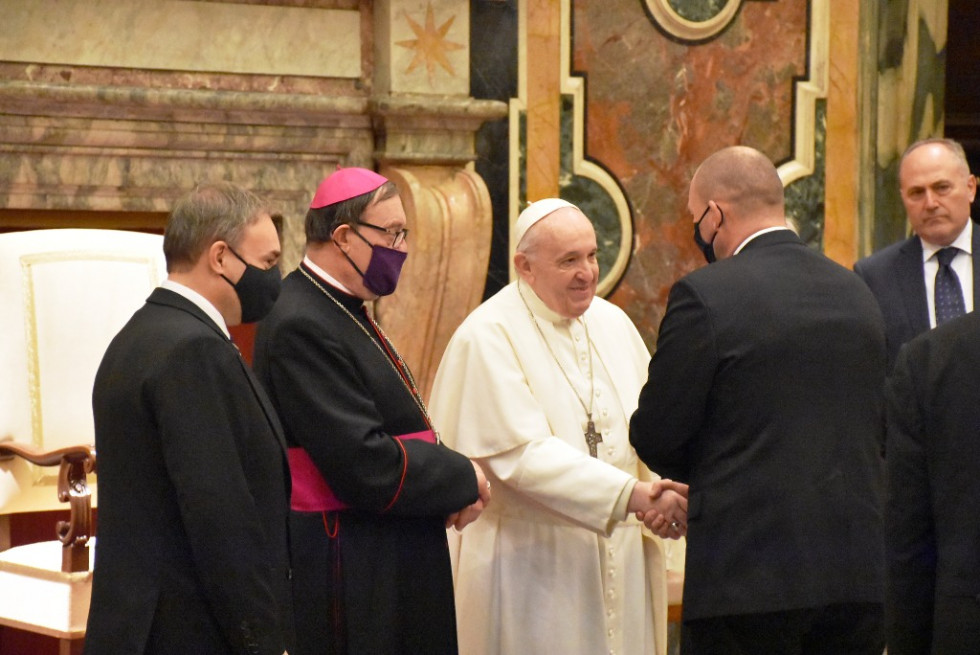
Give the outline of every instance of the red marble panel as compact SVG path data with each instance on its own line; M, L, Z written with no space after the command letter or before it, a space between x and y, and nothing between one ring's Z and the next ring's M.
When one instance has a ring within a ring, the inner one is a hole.
M610 299L628 312L652 349L672 282L704 263L692 240L692 218L686 210L688 182L698 164L717 149L737 143L756 147L778 163L789 159L792 148L794 78L806 75L807 0L745 1L733 23L712 41L691 45L672 40L654 25L639 0L573 0L573 72L587 76L586 110L587 126L586 155L602 164L621 182L635 210L636 251L623 280Z

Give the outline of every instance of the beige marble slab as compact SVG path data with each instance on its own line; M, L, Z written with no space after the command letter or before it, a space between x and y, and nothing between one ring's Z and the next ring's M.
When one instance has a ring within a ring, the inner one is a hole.
M4 0L0 25L0 60L85 66L353 78L361 76L360 11L253 5L177 0Z

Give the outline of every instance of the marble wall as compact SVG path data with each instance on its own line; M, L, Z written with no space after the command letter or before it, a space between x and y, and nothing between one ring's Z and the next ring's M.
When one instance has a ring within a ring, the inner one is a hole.
M169 15L152 2L11 0L0 37L0 209L165 212L176 195L202 177L235 178L281 201L289 223L286 264L295 263L303 247L299 225L310 188L337 165L471 167L486 183L493 210L485 297L509 280L510 226L529 195L564 195L583 205L595 221L603 246L604 293L627 310L652 346L672 281L701 265L685 207L687 182L698 163L717 148L736 143L752 144L783 166L798 158L801 143L812 150L812 165L787 186L788 207L808 242L845 263L901 235L905 224L894 192L896 155L911 140L940 130L945 0L899 0L830 4L829 0L443 0L262 0L193 2L168 0ZM814 49L814 38L828 38L819 12L830 14L838 44L822 61ZM799 89L829 69L835 85L804 100ZM37 17L57 4L67 18L51 31ZM856 39L879 56L870 84ZM220 53L202 50L211 26L222 25ZM162 32L175 35L168 46L153 47ZM163 30L179 17L182 29ZM800 122L801 107L813 115Z
M485 294L492 294L509 280L508 227L533 194L554 193L584 205L606 246L615 251L618 239L628 240L627 264L605 292L629 313L652 346L672 282L703 263L691 240L691 224L685 208L687 184L698 163L718 148L738 143L754 146L773 158L787 187L787 211L807 243L844 265L899 238L906 227L895 178L897 155L912 140L941 132L945 0L833 3L826 0L609 0L601 4L572 0L549 3L560 16L543 21L538 0L473 1L472 87L474 95L511 102L511 119L483 126L476 167L488 181L495 215L490 269ZM607 174L607 184L583 184L582 162ZM534 93L554 97L552 113L543 115ZM600 255L604 275L619 262L615 252ZM628 209L617 224L616 191L623 195ZM540 72L549 66L558 79L550 87Z
M758 148L778 163L792 156L793 80L806 72L807 3L802 1L746 2L733 23L717 37L700 44L681 43L660 31L635 1L611 0L615 7L582 1L575 3L575 69L588 77L588 153L605 164L621 181L635 208L637 247L623 281L611 299L625 308L652 344L673 281L704 263L692 240L691 218L686 209L688 182L698 164L718 148L738 143Z
M645 4L631 0L608 0L600 4L581 0L560 5L567 12L566 62L559 113L574 113L573 104L582 101L583 125L561 128L560 152L553 158L559 185L553 191L581 203L613 249L617 238L627 238L627 263L609 290L611 300L624 307L652 346L672 282L703 263L692 241L691 217L686 212L687 183L697 164L718 148L737 143L755 146L779 163L793 161L796 83L807 77L809 8L807 0L749 1L730 5L738 8L715 33L695 41L678 37L658 22ZM487 126L484 131L497 130L496 139L482 143L477 168L490 176L506 150L499 141L510 138L510 165L533 175L532 152L513 152L514 148L534 149L529 125L511 120L510 128ZM496 95L533 96L526 60L496 56L490 60L474 50L472 66L489 79L516 81L485 87ZM496 35L501 43L517 43L522 20L532 25L533 17L523 18L524 2L513 0L474 11L474 20L480 14L503 30ZM495 240L487 293L507 280L500 239L522 205L494 196ZM818 172L793 198L818 248L823 208L823 181ZM613 184L576 182L585 177L572 167L576 158L602 171ZM537 199L524 196L531 183L511 170L509 181L520 201ZM620 191L626 200L624 229L617 231L615 194ZM824 108L814 107L816 127L823 126ZM616 257L599 258L605 270L614 264ZM540 66L541 51L536 49L532 65ZM798 138L817 140L813 129ZM491 183L491 194L505 195ZM579 95L571 80L582 85ZM564 29L556 20L554 30Z
M908 224L898 191L898 165L901 156L907 146L920 139L943 135L944 113L946 40L949 9L947 0L887 0L876 5L876 46L877 58L876 119L873 126L876 149L875 172L875 219L871 237L872 245L878 249L908 236Z

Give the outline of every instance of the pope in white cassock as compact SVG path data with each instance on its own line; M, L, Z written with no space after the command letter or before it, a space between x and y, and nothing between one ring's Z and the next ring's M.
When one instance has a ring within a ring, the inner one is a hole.
M480 518L459 535L453 559L460 652L468 655L538 653L582 654L663 654L666 650L665 542L644 528L635 513L656 512L653 526L662 536L681 537L686 529L686 486L661 480L642 465L628 442L628 424L647 374L649 352L625 312L595 295L598 273L593 225L576 206L556 198L532 203L517 220L514 264L519 278L481 305L464 321L449 343L436 376L430 404L431 415L446 444L478 462L493 485L494 499Z

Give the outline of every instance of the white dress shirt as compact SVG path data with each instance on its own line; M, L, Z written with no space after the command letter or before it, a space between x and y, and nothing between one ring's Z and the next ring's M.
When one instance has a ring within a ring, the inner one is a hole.
M973 275L972 242L973 220L968 220L966 226L950 246L960 249L951 262L951 267L958 277L963 296L966 313L973 312ZM939 266L935 254L943 248L920 239L923 251L923 270L925 281L927 304L931 329L936 327L935 306L935 279Z

